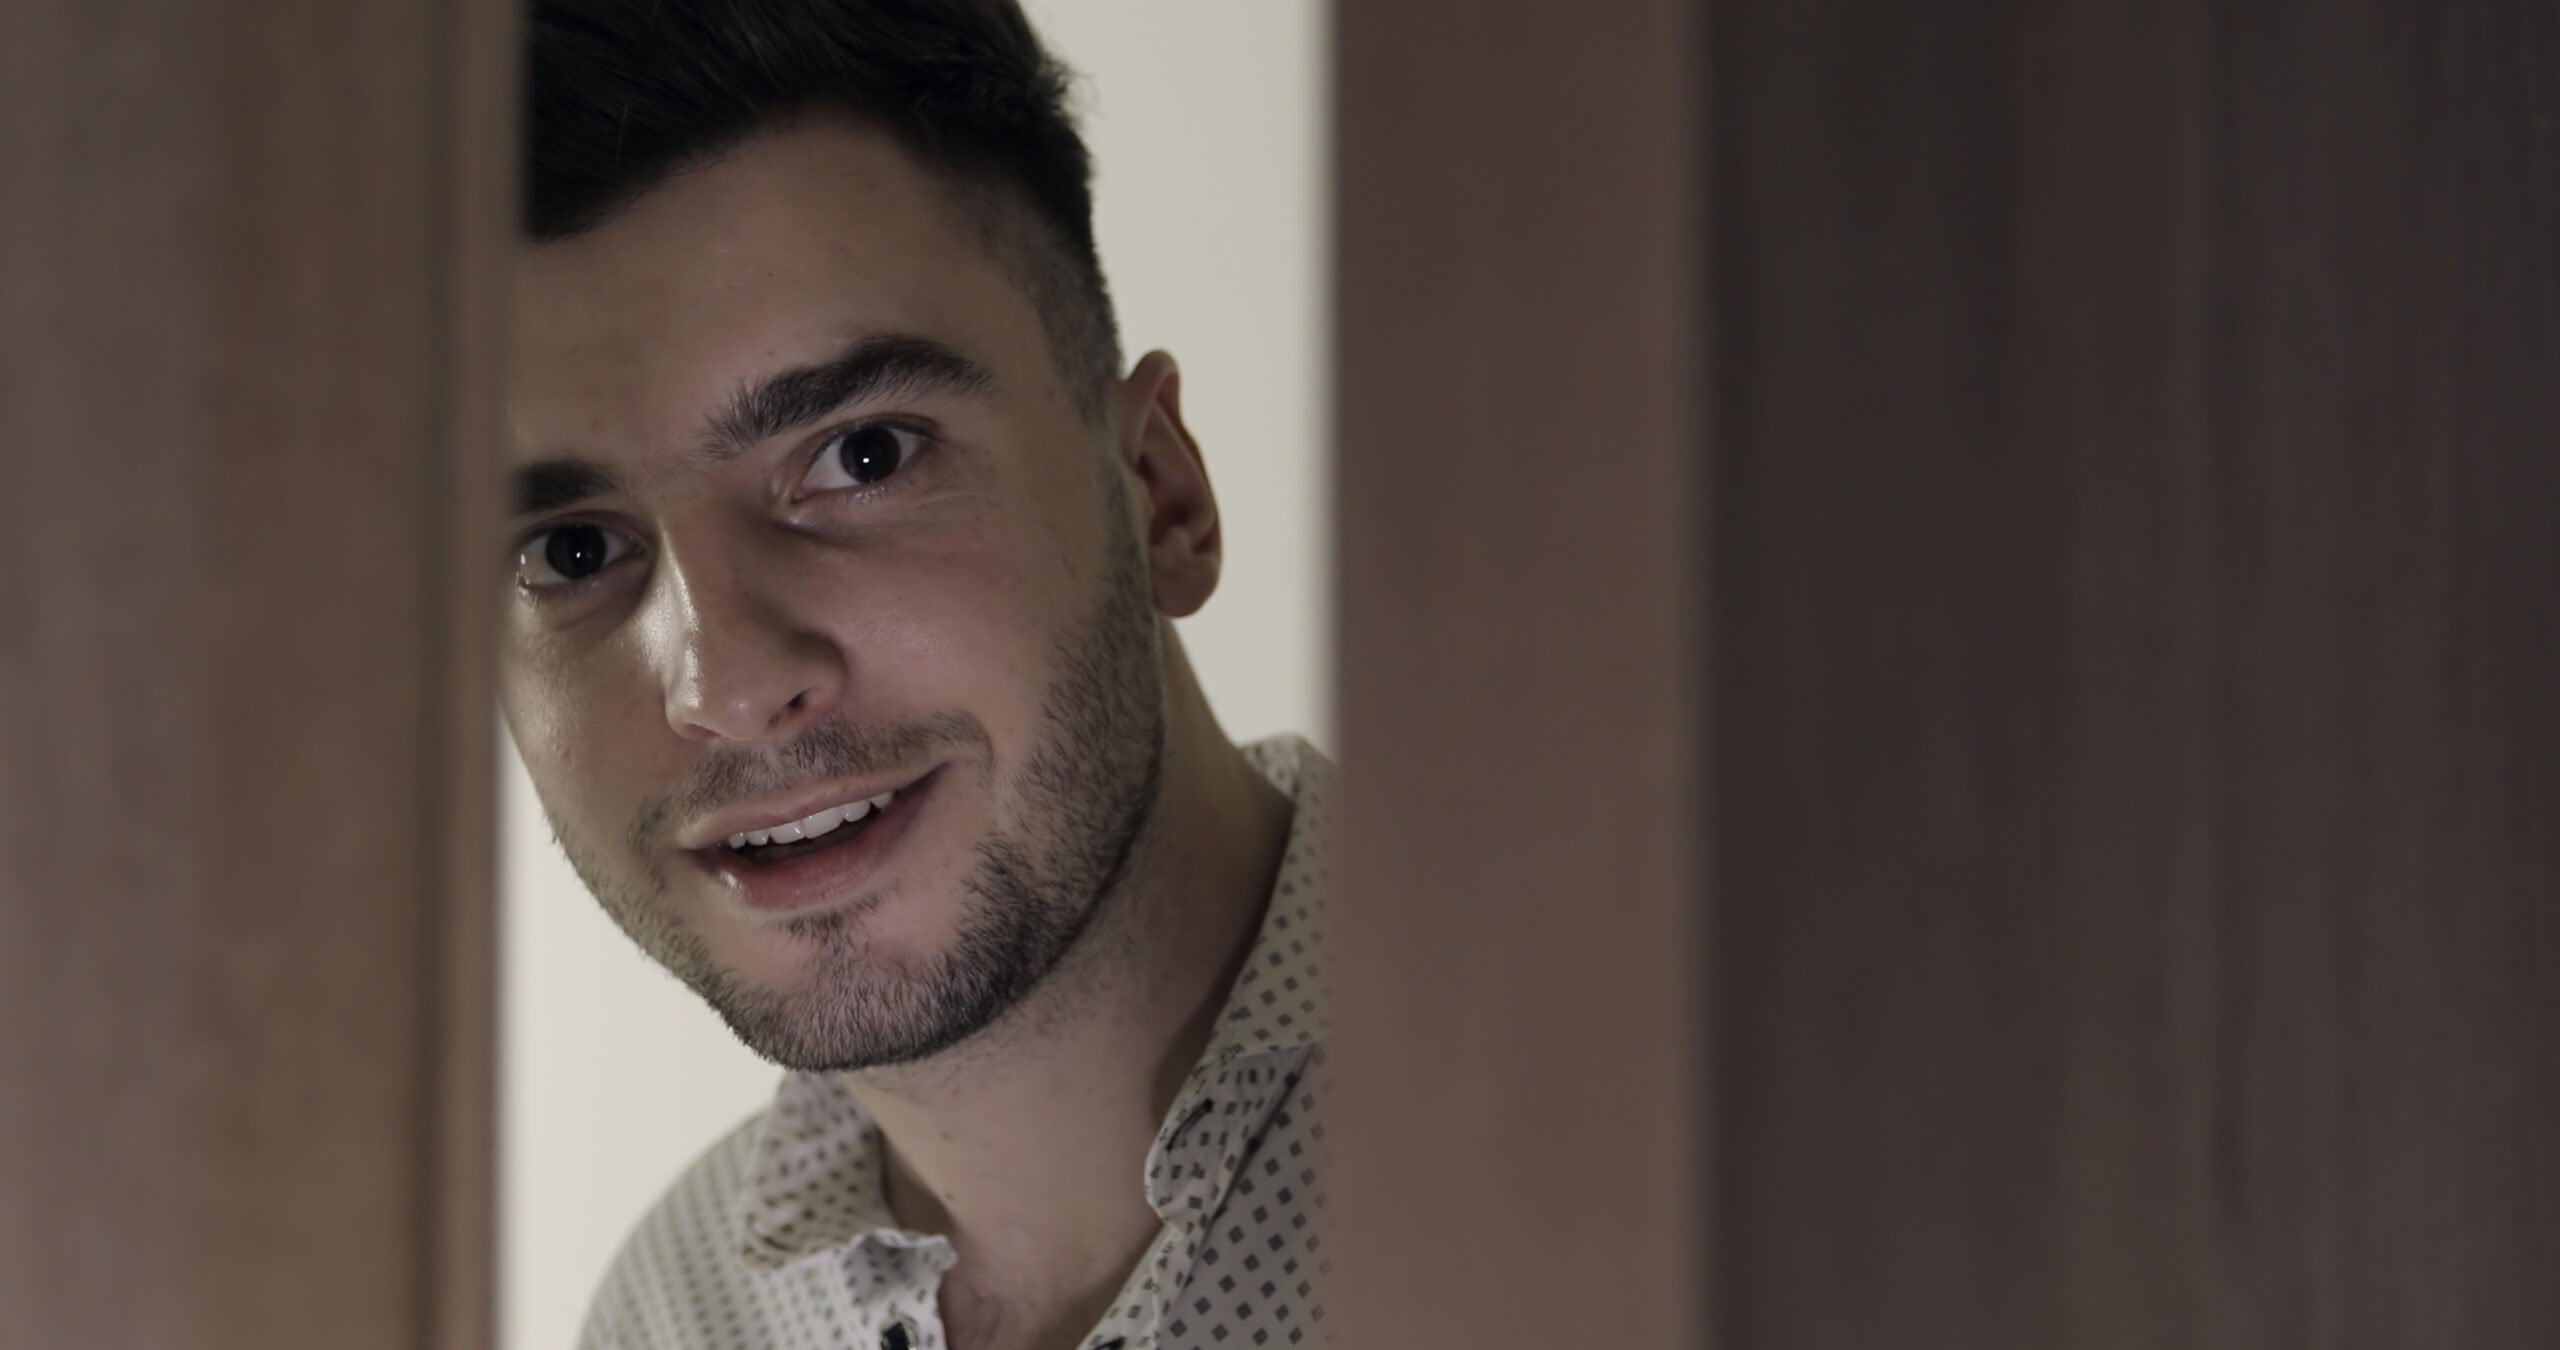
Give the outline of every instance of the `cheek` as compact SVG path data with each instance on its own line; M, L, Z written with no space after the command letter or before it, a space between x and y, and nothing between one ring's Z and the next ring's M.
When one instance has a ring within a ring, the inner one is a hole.
M653 740L644 735L650 725L634 719L650 717L664 727L662 702L645 699L591 657L565 661L511 650L504 659L501 675L501 703L512 738L528 772L552 809L584 822L619 808L647 778L644 757Z
M853 715L899 717L954 711L969 714L985 726L1001 758L1010 758L1037 722L1041 697L1054 676L1058 639L1085 601L1076 589L1084 568L1067 564L1032 531L971 530L911 555L894 568L871 569L840 598L847 610L866 616L848 640L854 687Z
M535 769L572 758L579 743L578 712L583 702L576 687L577 663L565 659L556 648L544 643L516 638L509 641L501 656L500 694L508 725L524 758Z

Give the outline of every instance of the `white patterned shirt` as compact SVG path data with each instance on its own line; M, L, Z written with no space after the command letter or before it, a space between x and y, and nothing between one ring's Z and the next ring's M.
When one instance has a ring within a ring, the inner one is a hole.
M1316 1156L1323 1132L1315 1117L1324 1018L1322 958L1331 764L1302 739L1284 736L1245 747L1249 758L1295 805L1284 857L1257 937L1216 1021L1210 1042L1163 1121L1140 1176L1131 1177L1164 1225L1100 1322L1080 1343L1084 1350L1248 1350L1322 1345L1324 1259L1314 1217L1324 1202ZM770 1105L715 1145L677 1180L626 1240L589 1311L581 1346L594 1350L944 1350L938 1287L957 1257L948 1239L898 1228L886 1205L880 1132L834 1075L791 1073Z

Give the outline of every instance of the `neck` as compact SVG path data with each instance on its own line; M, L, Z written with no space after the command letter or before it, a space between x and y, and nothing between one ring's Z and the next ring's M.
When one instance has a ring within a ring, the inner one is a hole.
M1258 928L1286 839L1291 805L1223 736L1193 684L1172 715L1157 811L1120 881L1070 955L1024 1002L970 1041L931 1061L848 1075L848 1086L887 1140L889 1204L903 1227L949 1236L960 1260L945 1282L945 1321L979 1321L981 1330L950 1327L954 1344L986 1344L994 1319L1005 1323L1004 1341L1053 1339L1044 1328L1065 1323L1068 1337L1092 1325L1161 1225L1145 1201L1144 1162L1162 1119L1209 1038L1217 1013Z

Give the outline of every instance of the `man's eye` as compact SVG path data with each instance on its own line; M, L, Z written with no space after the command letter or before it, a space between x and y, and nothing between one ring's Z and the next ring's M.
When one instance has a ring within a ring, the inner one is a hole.
M800 486L804 492L830 491L879 483L906 466L924 446L924 435L909 429L875 422L835 433L824 443Z
M566 586L588 579L631 553L636 546L626 535L592 523L570 523L547 529L527 540L517 556L517 579L520 585L536 590Z

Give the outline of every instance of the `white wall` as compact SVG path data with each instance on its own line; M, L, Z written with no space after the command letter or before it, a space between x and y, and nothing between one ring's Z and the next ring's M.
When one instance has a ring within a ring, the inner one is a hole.
M1097 230L1130 355L1163 346L1182 361L1187 417L1204 450L1226 516L1228 564L1219 595L1182 629L1214 704L1239 739L1295 728L1329 739L1325 451L1327 41L1322 0L1027 0L1054 47L1086 77L1080 99L1097 164ZM514 1350L570 1346L587 1298L623 1232L688 1159L766 1097L778 1072L741 1049L694 997L631 949L560 860L510 749L503 795L502 1346Z

